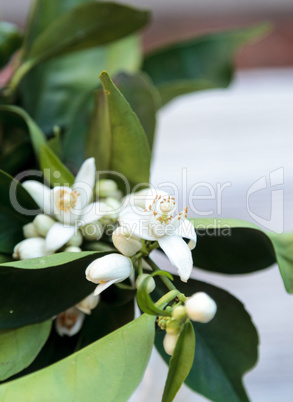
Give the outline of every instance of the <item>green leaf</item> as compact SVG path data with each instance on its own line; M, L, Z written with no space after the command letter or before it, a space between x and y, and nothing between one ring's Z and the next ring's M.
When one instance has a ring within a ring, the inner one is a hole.
M133 110L138 117L147 137L150 149L152 150L153 146L156 123L156 113L160 106L161 101L160 96L158 91L146 74L140 73L134 74L122 73L115 77L114 81L116 85L130 105Z
M264 269L277 262L286 289L288 293L293 293L293 233L283 233L279 234L262 230L254 224L240 220L230 219L221 219L220 222L211 218L205 219L193 219L191 220L198 233L198 242L196 248L192 251L194 264L200 268L210 271L231 274L244 274ZM213 253L209 252L213 249Z
M11 330L0 330L0 382L21 371L32 363L44 345L50 333L52 320L49 320L44 322L23 327Z
M25 224L31 221L37 212L39 212L39 208L28 193L21 185L19 182L3 171L0 171L0 218L1 222L0 241L0 253L12 254L13 249L16 244L23 239L23 233L22 229Z
M127 178L132 186L142 183L146 185L149 181L150 167L150 152L146 136L142 127L136 115L121 93L113 83L107 73L103 72L100 77L104 90L106 101L106 105L101 106L104 111L109 116L108 123L105 116L105 125L104 130L100 130L97 134L96 140L104 136L102 149L106 156L104 158L105 164L104 169L120 173ZM98 148L91 151L95 154L97 162L100 154Z
M165 386L163 395L162 402L170 402L174 400L175 396L188 375L192 367L194 359L195 347L195 336L193 327L191 323L187 322L184 327L177 341L175 349L173 354L170 360L167 380Z
M244 45L261 37L269 31L269 24L261 24L247 28L214 33L206 35L170 46L156 51L145 58L143 68L150 76L154 83L158 87L162 100L164 105L177 96L199 90L220 87L225 87L230 83L233 72L233 60L235 55Z
M39 154L41 145L47 143L44 135L40 129L34 121L26 112L26 111L17 106L5 105L0 105L0 114L1 118L6 118L11 114L23 123L25 124L29 133L30 137L36 157L39 159Z
M20 47L22 40L21 34L17 26L11 23L2 21L0 24L0 68L4 67L8 62L14 52Z
M41 170L43 171L45 179L50 183L52 187L57 186L55 185L62 186L73 186L75 178L72 174L67 168L47 145L43 144L40 151L40 160Z
M11 150L0 157L0 169L4 171L13 176L19 172L25 170L29 165L27 163L34 159L32 147L29 141L24 141L19 144L13 147Z
M24 62L16 72L11 82L11 89L14 89L31 68L42 62L58 56L93 47L106 44L119 39L137 31L147 24L150 14L146 11L137 10L133 8L112 3L94 2L78 6L57 18L47 26L34 41L26 55Z
M171 313L165 310L163 310L157 307L153 302L148 292L148 283L152 276L147 276L142 282L138 288L137 293L137 302L140 309L144 312L151 315L158 316L158 315L165 316L171 316ZM167 276L165 271L162 271L162 273L158 272L155 273L155 275L160 275Z
M85 279L85 270L90 263L94 260L108 254L107 252L88 252L72 253L64 252L45 257L8 263L0 264L0 328L13 328L46 320L74 305L84 298L94 290L95 285Z
M240 301L226 291L206 283L189 279L187 284L182 283L179 278L175 276L174 281L177 288L188 296L200 291L205 292L214 299L217 305L217 313L211 322L204 324L193 322L196 339L196 347L194 363L185 383L193 390L203 395L210 400L214 400L218 402L234 401L243 402L248 400L242 381L242 376L256 364L258 355L257 349L258 345L258 335L249 315ZM156 346L165 361L169 362L169 357L165 352L162 344L164 333L158 333L156 339ZM159 298L165 290L158 291L159 282L155 290Z
M20 394L29 396L30 400L37 401L44 399L44 389L50 389L50 400L60 400L67 402L74 400L82 400L89 401L97 399L104 401L127 401L143 377L151 353L154 336L154 319L147 315L143 315L134 321L67 358L45 369L33 374L0 386L0 399L6 402L16 401Z

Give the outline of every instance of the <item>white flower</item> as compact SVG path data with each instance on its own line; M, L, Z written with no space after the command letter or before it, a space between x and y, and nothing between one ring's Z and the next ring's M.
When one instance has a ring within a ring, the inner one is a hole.
M122 282L131 275L133 270L132 263L130 259L122 255L118 254L111 254L95 260L88 266L85 272L86 278L90 281L94 283L99 283L93 295L97 295L106 289L111 285L115 283Z
M98 295L96 296L92 293L80 302L75 306L77 308L84 313L90 315L92 310L97 306L100 300L100 296Z
M90 203L93 193L93 189L95 181L95 165L94 158L89 158L82 165L77 175L72 188L64 186L55 186L52 190L48 187L39 182L32 180L25 181L23 185L44 213L54 218L58 221L51 227L46 236L46 247L51 250L55 251L59 249L71 239L76 232L76 228L98 220L108 213L109 207L103 203L99 202Z
M46 248L46 244L45 239L38 237L33 237L24 240L19 243L14 247L13 254L13 258L23 260L41 257L53 254L53 251Z
M191 320L196 321L203 323L207 323L213 319L215 315L217 310L217 306L213 299L210 296L203 292L198 292L191 296L185 303L186 312Z
M177 341L179 337L179 333L175 334L167 333L166 334L163 341L163 345L166 353L170 355L174 355L173 354Z
M85 318L85 314L78 309L74 307L73 307L58 315L55 321L55 328L57 332L60 336L66 335L69 336L73 336L79 332L81 328Z
M140 250L141 250L142 244L140 239L136 236L131 233L124 227L120 227L116 228L112 235L112 238L114 246L124 255L128 257L132 257L133 256Z
M168 257L173 265L177 267L179 275L182 281L186 282L189 278L191 274L193 264L191 250L181 237L191 239L194 247L196 243L196 234L193 225L186 219L187 215L187 207L175 217L176 204L174 198L161 192L155 194L153 190L150 190L146 197L145 210L136 206L127 208L120 214L119 221L121 225L126 228L135 235L143 239L151 241L158 241L160 246Z

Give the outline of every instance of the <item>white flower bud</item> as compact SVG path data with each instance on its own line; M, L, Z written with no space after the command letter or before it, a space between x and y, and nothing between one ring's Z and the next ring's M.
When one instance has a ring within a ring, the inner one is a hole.
M93 310L98 304L100 300L100 296L98 295L96 296L92 293L80 302L75 306L77 308L84 313L89 315L90 313L91 315L91 310Z
M144 209L145 208L146 198L149 193L149 189L144 189L134 193L132 193L124 197L122 200L123 207L136 206Z
M88 241L96 241L100 239L102 237L104 229L104 225L99 221L84 225L82 229L83 237Z
M81 232L79 229L71 238L67 243L67 246L79 247L81 246L83 241L83 237Z
M108 179L101 179L103 180L99 180L96 184L96 193L99 198L116 197L117 193L119 192L118 187L115 181Z
M36 229L35 225L33 223L29 223L23 226L23 233L25 238L39 237L39 234Z
M115 198L111 197L109 197L104 200L105 204L111 208L111 212L109 212L106 216L112 219L116 220L120 214L122 205L120 201Z
M112 239L115 246L122 254L128 257L130 257L134 256L137 252L141 250L142 245L141 240L130 232L124 227L119 227L113 232L112 237Z
M198 292L193 295L185 301L185 306L187 314L191 320L196 321L203 323L207 323L213 319L215 315L217 310L217 306L213 299L210 296L203 292Z
M178 306L173 309L172 316L175 320L180 321L178 322L185 320L185 319L187 315L186 308L183 306Z
M114 283L122 282L131 275L133 269L131 260L128 258L120 254L110 254L94 261L88 266L85 273L88 280L97 284L99 283L94 293L96 295L100 294L104 290Z
M73 246L69 246L65 248L64 251L65 252L80 252L82 251L80 247Z
M147 292L150 293L154 290L156 286L155 281L151 276L147 284ZM146 277L150 277L149 276L148 274L142 274L138 276L136 280L136 288L138 289L139 287Z
M13 258L16 259L24 260L28 259L41 257L53 254L54 252L46 248L46 243L45 239L39 237L35 237L33 238L29 238L24 240L17 244L14 248L13 254Z
M38 214L34 219L33 223L39 235L46 237L47 234L50 228L54 225L55 221L50 217L44 214Z
M163 341L163 345L166 353L172 356L179 336L179 334L174 334L166 333L166 334Z
M57 332L60 336L66 335L69 336L73 336L79 332L82 326L85 316L85 314L74 307L73 307L58 315L55 321L55 328Z

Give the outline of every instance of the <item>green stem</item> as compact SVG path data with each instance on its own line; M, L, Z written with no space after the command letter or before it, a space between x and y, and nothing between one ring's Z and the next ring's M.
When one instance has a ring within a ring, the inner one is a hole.
M155 304L156 306L160 308L164 308L168 303L175 299L180 292L176 289L170 291L158 300Z
M162 281L170 291L172 290L176 290L177 292L177 289L173 283L168 278L164 276L160 276L160 278ZM152 269L152 270L156 272L157 271L161 271L159 267L148 257L145 257L145 260ZM178 292L179 294L179 291Z
M138 274L141 275L143 274L142 259L141 257L138 261Z
M15 72L9 84L8 90L10 94L9 95L13 93L21 81L22 79L32 67L34 63L26 61L28 62L23 63Z

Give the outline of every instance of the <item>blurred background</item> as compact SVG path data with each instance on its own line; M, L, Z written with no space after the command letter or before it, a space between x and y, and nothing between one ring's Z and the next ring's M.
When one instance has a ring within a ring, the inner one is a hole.
M263 21L272 21L273 32L261 41L245 48L236 58L237 71L234 82L228 89L207 91L180 97L161 110L159 114L154 162L152 168L152 184L161 186L168 181L174 183L182 193L190 191L194 183L204 182L216 189L217 183L230 185L223 191L220 211L217 207L217 199L196 201L197 210L216 219L224 217L245 219L259 225L263 223L265 229L276 230L280 223L284 223L284 230L293 232L293 137L292 133L293 121L293 0L222 0L217 2L209 0L148 0L130 0L125 3L153 10L153 19L143 36L144 49L148 51L164 44L215 30L245 26ZM292 318L293 300L285 291L276 265L266 270L250 275L229 277L196 270L194 276L228 290L242 301L251 315L260 335L260 360L258 366L250 373L245 376L245 385L252 401L261 402L291 402L293 393L293 322ZM158 369L161 376L167 376L167 369L159 356L154 352L143 382L132 398L131 402L161 401L162 387L158 380ZM1 18L24 26L30 0L0 0ZM280 171L279 194L272 205L272 188L268 186L254 194L247 205L247 194L253 184L264 177L269 181L270 172ZM205 400L183 387L176 397L176 401L201 401ZM206 187L197 188L196 196L207 196ZM266 222L270 224L273 211L277 213L277 220L268 228ZM161 261L165 268L169 264Z

